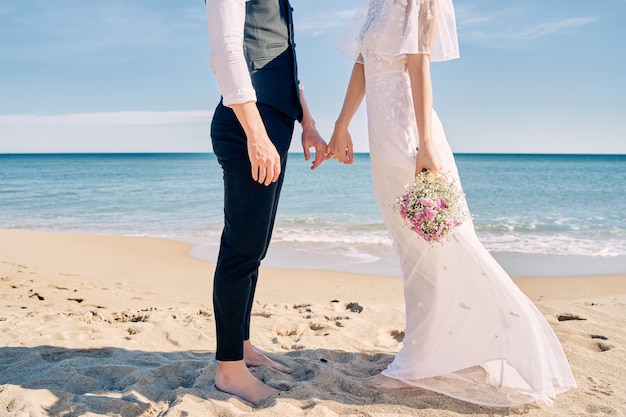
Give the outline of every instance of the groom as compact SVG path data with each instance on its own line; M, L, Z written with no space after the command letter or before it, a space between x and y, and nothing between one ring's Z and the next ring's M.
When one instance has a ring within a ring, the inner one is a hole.
M222 97L214 113L211 129L213 149L223 170L224 192L224 225L214 279L213 299L216 322L218 367L215 382L217 388L257 405L278 391L253 377L247 366L269 366L282 372L291 372L288 368L273 361L255 349L250 341L250 319L260 263L267 251L271 236L295 119L301 123L305 159L309 160L311 147L315 148L314 170L325 160L326 143L318 133L299 86L293 35L292 9L288 0L206 0L210 40L210 65L217 78Z

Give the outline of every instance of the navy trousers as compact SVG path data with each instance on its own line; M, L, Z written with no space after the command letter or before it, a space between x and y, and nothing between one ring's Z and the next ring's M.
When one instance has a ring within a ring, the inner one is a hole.
M233 111L220 103L215 111L211 127L211 135L214 152L223 171L224 191L224 224L213 284L213 295L217 340L216 359L220 361L233 361L243 359L243 342L250 337L250 319L261 259L265 257L271 237L286 166L287 156L294 128L294 120L271 107L257 104L270 138L279 152L281 159L281 174L278 180L268 186L260 184L252 179L246 136Z

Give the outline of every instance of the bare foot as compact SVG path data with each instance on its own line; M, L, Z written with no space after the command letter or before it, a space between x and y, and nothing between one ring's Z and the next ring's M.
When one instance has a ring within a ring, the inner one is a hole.
M255 349L249 340L245 340L244 343L244 361L247 366L254 367L267 366L276 370L280 372L289 374L293 372L293 370L285 366L274 361Z
M222 361L218 363L217 373L215 379L215 384L218 389L227 393L232 394L244 400L256 405L278 393L278 391L259 380L251 374L243 360L238 361Z
M410 389L414 387L399 380L380 374L374 376L367 379L365 383L368 387L376 389Z

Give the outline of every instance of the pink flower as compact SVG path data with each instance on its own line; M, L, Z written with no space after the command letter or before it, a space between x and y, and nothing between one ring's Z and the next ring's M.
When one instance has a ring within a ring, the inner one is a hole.
M433 221L435 216L435 212L432 210L428 208L425 208L422 212L422 213L424 216L426 218L431 221Z
M402 205L400 208L400 214L403 218L407 219L408 209L406 205Z
M435 238L438 240L444 232L446 228L446 224L444 223L442 223L439 227L435 234Z
M397 198L394 207L405 221L409 228L430 244L431 242L443 243L449 235L452 229L462 224L468 216L463 207L463 195L461 191L456 189L452 181L448 180L445 175L434 176L421 174L416 177L415 183L406 186L406 192Z

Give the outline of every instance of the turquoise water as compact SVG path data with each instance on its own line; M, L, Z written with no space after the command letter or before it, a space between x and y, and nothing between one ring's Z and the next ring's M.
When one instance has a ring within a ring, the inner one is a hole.
M161 237L198 243L194 255L214 259L222 225L222 196L221 171L213 154L75 154L71 155L0 155L0 228ZM626 254L626 155L489 155L461 154L456 157L463 185L480 239L491 252L543 255L576 255L599 259L619 259ZM386 260L392 251L372 194L369 154L358 154L352 167L329 161L313 172L299 153L290 155L269 262L279 266L321 265L331 269L352 269L358 264L367 273L369 266Z

